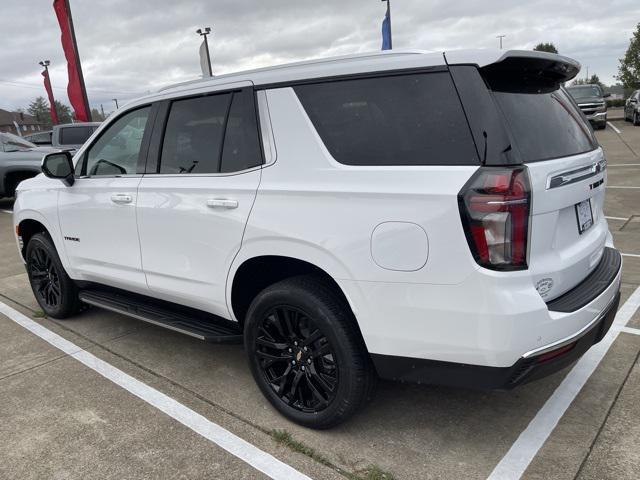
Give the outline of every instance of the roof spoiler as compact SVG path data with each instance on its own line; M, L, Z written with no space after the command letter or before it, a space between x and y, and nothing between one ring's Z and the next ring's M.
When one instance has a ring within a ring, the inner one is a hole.
M480 71L492 90L520 93L537 93L550 92L556 90L564 83L572 79L579 73L581 66L579 62L564 56L542 52L532 51L508 51L497 61L480 68Z

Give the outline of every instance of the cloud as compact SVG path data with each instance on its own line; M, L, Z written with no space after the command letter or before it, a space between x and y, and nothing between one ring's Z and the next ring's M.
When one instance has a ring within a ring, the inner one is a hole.
M379 49L381 22L386 6L378 0L270 1L219 0L215 1L189 0L100 0L70 0L90 103L95 107L104 104L107 111L113 108L113 98L127 100L171 83L197 78L199 74L198 48L201 40L195 32L198 27L211 26L214 32L210 40L214 73L221 73L310 58L359 52ZM575 58L607 83L613 82L619 59L623 54L640 15L640 4L635 0L611 0L606 6L595 0L577 2L542 0L523 2L500 0L478 2L470 0L396 0L392 6L394 47L433 50L496 47L498 34L505 34L504 48L530 48L542 41L553 41L562 53ZM36 95L44 95L38 60L51 59L51 74L55 95L66 103L66 68L51 0L3 0L3 47L0 51L0 108L25 107Z

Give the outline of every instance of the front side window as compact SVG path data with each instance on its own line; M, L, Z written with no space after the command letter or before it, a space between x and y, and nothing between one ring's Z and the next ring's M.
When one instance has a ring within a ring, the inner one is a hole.
M220 169L220 161L225 125L231 99L231 93L192 98L174 101L171 105L163 141L159 173L168 174L180 174L217 173Z
M107 175L124 175L136 173L144 132L151 107L145 107L125 114L112 123L89 149L86 155L86 163L83 174L92 176Z
M477 165L479 161L468 125L450 76L448 72L433 72L338 81L296 86L295 90L303 106L328 150L338 162L349 165Z

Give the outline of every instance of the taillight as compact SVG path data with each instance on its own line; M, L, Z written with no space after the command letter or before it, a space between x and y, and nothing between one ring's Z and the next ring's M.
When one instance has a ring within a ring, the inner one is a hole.
M470 249L477 263L483 267L495 270L521 270L527 268L527 249L530 206L531 200L529 179L526 167L521 166L512 168L492 167L481 167L465 185L458 195L458 201L463 226Z

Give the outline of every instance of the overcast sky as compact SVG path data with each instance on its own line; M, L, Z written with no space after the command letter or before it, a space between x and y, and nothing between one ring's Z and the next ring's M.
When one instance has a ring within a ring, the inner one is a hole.
M210 40L214 74L310 58L379 50L381 42L380 28L386 4L377 0L70 0L89 99L93 108L104 104L105 112L113 109L113 97L123 102L165 85L200 77L198 50L201 41L195 30L202 26L212 26L214 33ZM613 83L619 59L624 54L633 30L640 19L640 0L531 0L527 1L487 0L392 0L393 44L395 49L414 48L441 51L452 49L497 47L497 34L505 34L504 48L532 49L539 42L553 42L562 54L575 58L583 65L583 73L597 73L605 83ZM66 66L60 42L60 32L50 0L2 0L0 22L0 108L13 109L24 107L36 96L45 95L38 60L49 59L55 97L66 104Z

